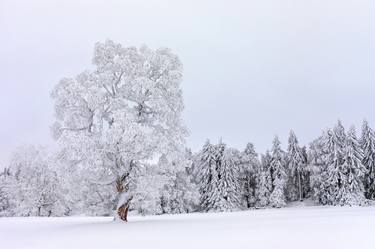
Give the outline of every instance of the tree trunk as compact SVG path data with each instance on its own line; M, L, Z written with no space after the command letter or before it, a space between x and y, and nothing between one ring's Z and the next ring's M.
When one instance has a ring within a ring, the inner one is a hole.
M126 222L127 222L127 217L129 209L130 203L130 202L132 198L130 198L127 202L120 206L117 211L118 215L120 218L122 220Z
M302 201L303 201L302 190L301 175L300 171L298 174L298 178L299 190L299 200Z
M117 210L117 213L121 220L127 222L127 217L130 205L130 203L133 198L132 195L126 202L120 205ZM119 203L121 200L121 196L126 190L124 186L125 178L124 176L116 180L116 186L119 198Z

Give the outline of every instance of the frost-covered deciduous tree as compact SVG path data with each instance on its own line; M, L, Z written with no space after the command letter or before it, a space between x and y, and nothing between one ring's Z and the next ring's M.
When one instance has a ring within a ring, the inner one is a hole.
M199 203L199 193L197 184L192 180L189 174L192 166L192 162L188 152L186 152L172 158L163 158L165 159L158 162L164 165L159 167L165 169L162 174L166 177L166 182L163 187L161 194L162 202L161 202L163 213L187 213L195 211L198 207Z
M253 143L247 143L245 150L241 154L239 172L239 179L241 187L243 207L244 206L247 208L253 207L256 202L256 191L258 178L260 170L260 163L258 158L258 154L256 152Z
M117 187L117 215L126 222L129 206L138 183L137 174L142 166L164 154L177 150L181 150L184 143L185 130L181 121L181 113L183 109L182 93L180 86L182 79L182 65L177 56L168 49L163 48L155 50L150 49L144 46L139 49L132 47L124 47L109 40L103 43L96 43L93 59L94 69L85 71L75 77L62 79L53 90L52 96L55 102L56 121L53 127L55 138L59 141L65 161L83 168L90 168L105 176L95 180L101 184L111 184Z
M274 137L271 153L270 171L272 179L272 191L270 197L270 206L279 208L286 205L286 199L285 195L287 178L285 160L284 153L281 148L280 144L281 144L277 136Z
M132 192L133 199L132 203L132 207L139 213L143 215L154 215L163 213L162 206L162 200L161 195L162 189L166 183L166 178L161 174L159 169L153 165L149 164L145 164L139 171L137 178L135 179L136 183L136 188Z
M54 157L42 147L30 146L25 146L17 149L13 155L10 164L10 169L13 173L14 177L13 184L10 194L13 198L13 213L17 216L59 216L64 215L66 208L64 204L64 198L56 169L54 167Z
M55 162L58 168L60 184L63 190L66 194L64 200L67 207L67 215L79 215L102 216L108 216L112 215L112 210L116 204L115 201L116 196L115 191L115 186L98 180L99 179L107 179L112 176L108 172L88 167L84 167L84 165L72 165L68 162L59 160Z
M371 199L375 199L375 136L374 132L370 127L367 121L365 119L362 126L362 134L360 142L363 152L363 158L362 162L366 169L366 173L364 177L364 185L366 198Z
M157 163L157 166L150 164L145 167L143 167L137 178L137 187L134 193L134 198L132 202L132 207L142 215L151 214L151 215L167 213L185 213L195 211L199 203L199 196L198 189L195 183L191 181L190 176L186 173L191 166L191 161L183 154L177 155L162 155Z
M288 147L286 156L287 164L287 168L289 173L288 195L288 199L292 201L298 200L302 201L306 194L306 189L308 178L306 167L306 158L301 147L299 147L298 141L295 133L291 129L288 141Z

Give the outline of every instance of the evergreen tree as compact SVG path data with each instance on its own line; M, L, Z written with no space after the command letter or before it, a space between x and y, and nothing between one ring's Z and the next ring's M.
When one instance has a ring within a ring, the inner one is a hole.
M307 168L308 168L310 188L312 192L312 197L320 203L326 203L325 192L326 192L323 185L324 181L323 182L323 177L326 172L324 146L325 137L327 136L326 130L321 136L310 143L308 155L308 164Z
M320 177L321 181L320 190L320 196L319 200L322 204L335 205L362 205L365 203L363 182L363 177L365 173L365 168L362 163L363 159L363 153L356 136L354 127L350 129L347 135L343 126L339 120L333 130L327 130L324 140L324 164L327 166L320 171Z
M202 210L207 211L212 207L212 197L213 193L217 188L217 184L218 176L216 167L217 159L217 154L215 146L211 144L208 139L203 147L201 154L200 163L200 182L199 186L200 194L200 201Z
M256 196L257 200L256 205L259 207L265 207L269 205L269 202L272 189L272 179L270 171L271 156L269 152L267 151L261 158L261 165L258 180L257 178L257 183Z
M375 199L375 136L374 132L369 126L367 121L364 121L363 124L362 129L361 146L364 154L362 162L365 167L366 171L366 173L364 179L365 196L369 199Z
M248 143L245 149L241 154L240 173L240 182L242 191L242 199L243 205L247 208L254 207L256 200L256 196L257 180L259 173L259 164L258 155L255 151L254 145L252 143Z
M310 176L311 174L308 162L308 152L306 146L303 146L302 149L303 164L304 166L303 174L302 189L303 197L306 198L310 197L311 192L310 183Z
M306 163L306 159L301 148L299 147L297 138L292 129L288 140L287 161L287 168L289 173L288 186L288 199L292 201L298 200L302 201L305 195L303 186L304 186L306 181L305 176L306 168L305 170Z
M201 208L205 211L228 211L236 209L240 207L240 187L238 178L239 156L239 151L232 149L228 149L225 144L221 141L216 146L211 144L207 141L201 153L201 166L202 170L200 187L201 199Z
M271 153L271 163L270 165L272 181L272 191L270 197L270 205L273 207L282 207L286 205L285 191L286 187L286 176L285 162L283 152L281 149L280 142L276 135L273 141L273 147Z
M3 172L0 173L0 217L7 216L11 216L15 215L14 210L14 204L18 201L13 198L16 197L11 194L16 192L12 189L16 186L15 178L11 175L10 170L9 168L4 168Z
M344 160L345 144L346 136L344 127L339 120L337 124L334 129L328 131L325 143L326 159L327 171L324 177L324 184L326 191L326 203L322 204L336 205L341 197L343 185L343 168Z
M240 188L238 178L238 167L235 162L236 151L230 148L226 149L224 144L220 142L218 147L219 151L218 166L218 179L216 200L213 209L219 211L229 211L237 209L240 207L240 197L239 192Z
M356 136L355 128L351 127L347 135L346 146L344 156L344 162L342 170L342 187L339 195L337 199L339 205L363 205L365 202L363 179L366 170L362 163L363 153L359 143Z

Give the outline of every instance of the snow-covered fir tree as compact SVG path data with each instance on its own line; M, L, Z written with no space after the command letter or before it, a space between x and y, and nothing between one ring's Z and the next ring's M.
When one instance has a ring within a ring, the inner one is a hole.
M298 141L295 133L291 129L288 141L288 147L286 157L288 173L289 173L288 182L288 199L292 201L298 200L302 201L302 200L307 194L306 187L308 184L308 177L306 167L306 158L301 147L299 147Z
M10 171L10 169L6 167L3 170L0 174L0 217L5 216L13 216L15 215L14 211L14 207L17 203L17 199L11 194L15 192L13 189L16 185L15 180L13 176Z
M261 156L261 165L259 175L257 179L256 198L256 206L259 207L265 207L269 205L271 192L272 190L272 179L270 170L271 156L268 150L264 155Z
M281 148L281 143L276 135L273 141L273 146L271 152L271 156L270 171L272 179L272 191L270 197L270 206L279 208L286 205L286 197L285 195L287 179L285 160L284 154Z
M362 162L363 156L363 152L357 139L355 130L354 126L349 129L347 136L345 147L344 158L344 163L342 169L342 176L341 181L342 187L341 193L337 201L339 205L364 205L365 201L363 181L366 170Z
M240 200L241 196L240 192L239 175L238 177L240 159L239 155L240 153L236 150L231 148L227 148L225 144L221 141L216 145L210 144L208 140L201 151L201 162L200 167L201 171L200 178L201 209L205 211L226 211L239 209L241 205Z
M217 161L218 165L218 176L217 191L214 196L213 202L214 201L213 209L219 211L230 211L235 210L240 208L240 188L238 176L238 166L236 163L235 159L238 155L238 151L234 149L230 148L226 148L224 143L220 142L218 146L218 157Z
M338 180L340 172L339 168L343 162L343 149L344 143L340 144L335 131L336 127L333 129L328 129L324 135L323 140L324 163L321 172L320 200L321 204L325 204L333 205L335 202L335 197L338 192Z
M326 192L326 203L322 204L336 205L341 197L342 197L344 184L343 186L343 171L344 157L346 141L346 137L345 130L341 122L339 120L337 124L332 130L328 130L324 146L325 146L326 157L325 161L326 167L326 173L323 179Z
M203 148L200 154L200 160L198 168L200 173L196 174L199 176L198 183L199 181L200 199L200 205L203 211L209 211L212 207L212 197L217 188L218 181L217 162L217 151L215 146L211 144L209 140L207 140L203 147Z
M348 134L345 133L345 129L339 120L337 124L332 130L327 130L322 138L321 142L323 146L320 158L323 158L323 163L320 167L319 173L319 177L313 178L313 182L317 182L317 178L320 182L320 184L316 184L315 189L318 199L321 204L336 205L361 205L365 204L363 181L366 170L362 163L363 159L363 153L356 136L354 127L349 130Z
M239 191L240 191L238 179L238 165L236 165L234 157L235 153L232 149L228 149L224 143L220 139L220 141L215 147L215 168L216 172L213 174L216 178L216 182L215 186L211 191L208 201L209 201L208 208L209 211L228 211L238 209L240 205L240 199Z
M363 158L362 162L366 170L364 178L364 185L366 198L371 199L375 199L375 136L374 131L370 127L367 121L365 119L362 126L362 134L360 142L361 143L361 147L363 151Z
M320 203L324 203L326 199L325 194L325 189L323 184L323 180L325 176L326 172L325 156L324 147L324 139L326 135L326 130L321 136L310 143L309 147L307 163L308 164L307 169L309 173L309 180L311 192L311 196Z
M249 142L246 146L245 150L241 153L240 164L239 179L241 187L242 197L242 202L244 207L249 208L255 206L256 200L256 191L258 178L260 171L260 163L258 158L258 154L256 152L253 144Z

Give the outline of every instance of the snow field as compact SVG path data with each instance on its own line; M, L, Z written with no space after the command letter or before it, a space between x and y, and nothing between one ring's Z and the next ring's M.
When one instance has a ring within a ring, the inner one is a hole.
M82 249L86 248L95 249L104 249L130 248L135 249L180 248L184 249L201 248L247 248L270 249L322 249L327 248L373 249L375 245L374 233L375 217L375 207L311 207L298 206L282 209L269 209L227 213L203 213L175 215L149 216L129 216L129 223L116 222L110 217L77 217L55 218L0 218L0 244L2 249Z

